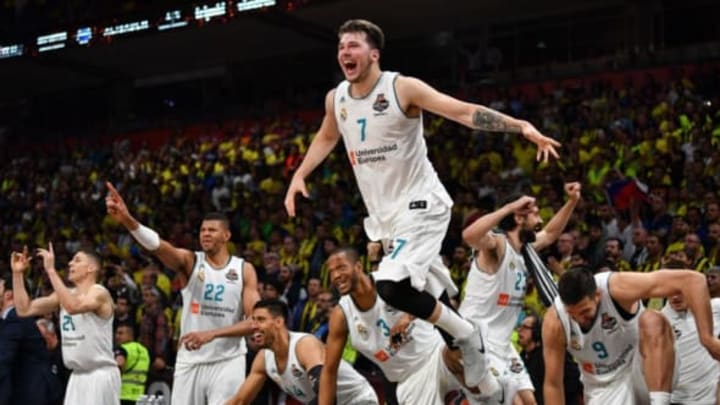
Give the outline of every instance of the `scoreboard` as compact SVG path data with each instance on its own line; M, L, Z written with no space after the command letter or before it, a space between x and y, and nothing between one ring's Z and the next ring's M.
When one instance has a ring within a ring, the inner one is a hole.
M43 53L56 51L68 47L86 47L110 43L117 38L142 33L149 33L183 29L202 26L213 21L227 21L234 18L239 14L258 9L276 7L277 0L229 0L198 4L187 7L180 7L166 11L159 16L146 16L146 18L124 21L114 21L110 23L93 26L78 26L39 35L30 41L18 43L0 43L0 60L24 56L37 56Z

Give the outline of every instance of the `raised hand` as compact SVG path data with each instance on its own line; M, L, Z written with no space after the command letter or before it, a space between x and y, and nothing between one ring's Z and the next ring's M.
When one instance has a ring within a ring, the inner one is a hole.
M559 142L549 137L542 135L532 124L525 122L523 126L522 133L524 137L535 144L538 148L536 156L536 160L539 161L547 162L551 156L557 159L560 156L554 148L562 146Z
M571 199L576 201L580 199L581 195L581 183L577 182L569 182L571 183L566 183L564 186L565 192L568 196Z
M521 215L528 213L533 207L536 203L536 198L529 196L523 196L508 204L508 207L511 211Z
M125 223L126 220L131 217L128 209L122 197L114 186L110 182L106 182L106 186L108 190L105 200L107 212L114 219L120 223Z
M24 247L22 252L11 252L11 269L13 273L24 273L30 266L30 261L31 259L29 255L27 246Z
M37 255L42 258L44 267L46 271L55 270L55 257L52 243L50 241L48 249L44 249L40 248L37 249Z

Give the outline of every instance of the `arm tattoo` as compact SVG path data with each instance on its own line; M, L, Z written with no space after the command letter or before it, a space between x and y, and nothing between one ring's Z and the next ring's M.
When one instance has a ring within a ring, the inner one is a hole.
M509 117L508 117L503 114L488 108L481 108L476 110L472 119L475 129L493 132L502 132L521 133L522 129L520 125L510 121Z

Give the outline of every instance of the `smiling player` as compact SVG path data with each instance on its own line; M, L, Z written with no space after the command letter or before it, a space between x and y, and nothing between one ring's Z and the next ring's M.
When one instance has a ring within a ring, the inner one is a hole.
M521 134L538 146L537 158L558 157L555 147L560 143L542 135L531 123L513 118L483 106L464 102L441 93L420 80L381 70L379 64L381 51L384 45L384 34L378 26L366 20L349 20L340 27L337 60L346 79L327 94L325 102L325 117L302 163L293 176L285 198L285 205L289 216L295 216L295 195L299 193L308 198L305 179L329 154L342 136L361 193L369 214L364 223L369 240L382 241L386 248L393 246L392 253L383 258L375 275L378 292L383 300L393 307L434 324L446 332L444 338L449 345L458 344L466 361L465 380L471 386L489 384L482 391L497 390L494 379L486 378L483 345L476 326L459 316L449 305L448 291L450 295L456 291L447 269L440 261L439 252L450 222L452 201L429 160L423 133L422 111L427 110L476 130Z

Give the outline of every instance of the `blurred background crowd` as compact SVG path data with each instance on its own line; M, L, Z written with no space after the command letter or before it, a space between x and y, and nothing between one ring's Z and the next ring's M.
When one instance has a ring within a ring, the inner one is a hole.
M327 315L339 299L329 284L325 259L336 246L352 246L361 252L368 272L380 253L368 244L362 225L365 212L342 146L309 178L310 198L300 202L297 218L289 219L282 205L285 190L320 122L323 95L333 74L292 85L275 69L265 75L270 92L261 98L263 84L239 84L239 76L213 93L216 77L197 84L174 83L150 89L140 86L134 96L126 96L127 79L120 79L104 97L121 99L106 110L88 104L82 117L62 104L78 102L67 90L4 99L0 109L0 261L0 272L8 271L10 252L54 244L59 271L64 270L73 253L84 246L99 251L104 261L102 281L116 300L115 324L132 324L136 339L151 352L150 381L171 381L179 328L183 275L172 273L135 243L131 236L104 212L105 182L110 181L120 190L138 218L176 246L197 250L200 220L206 212L225 212L231 220L231 252L253 263L257 271L262 298L280 297L291 307L291 329L327 335ZM431 160L454 200L453 218L441 252L457 285L463 287L472 254L461 238L462 229L474 219L496 208L496 203L513 191L535 196L546 222L564 203L563 183L581 181L584 195L561 238L541 255L557 275L575 263L612 271L655 271L670 259L707 274L712 295L720 295L720 72L720 65L711 58L718 46L703 55L690 49L702 41L676 35L669 15L663 33L684 46L682 53L661 53L654 36L640 38L641 48L599 41L588 54L558 58L552 41L532 43L533 58L521 59L504 47L503 36L489 23L473 31L436 31L402 39L399 53L408 59L394 59L405 74L418 75L447 92L526 120L563 143L560 160L538 165L532 145L516 136L476 132L426 113L424 122ZM4 3L0 34L22 36L29 28L21 22L29 18L40 26L56 19L37 1ZM48 295L52 289L38 259L28 275L32 296ZM371 377L378 373L368 361L349 351L345 357ZM587 14L557 11L556 21L587 21ZM526 298L526 309L543 314L543 306L533 292ZM698 1L685 18L713 10L717 6ZM312 63L332 67L332 45ZM621 2L631 24L636 17L634 2ZM713 42L720 40L718 31L698 21ZM431 44L433 49L418 57L419 45L408 45L411 41ZM647 2L666 6L665 15L681 6L679 2ZM163 104L156 109L128 107L134 98L138 105ZM48 316L49 334L57 332L57 318ZM123 13L138 12L138 6L123 1ZM90 18L60 12L68 22ZM427 56L453 55L433 63ZM286 53L279 57L287 65L294 55ZM232 108L216 111L228 98ZM74 66L69 56L60 65ZM264 58L258 65L277 65ZM313 2L306 2L309 20ZM12 73L23 67L7 65ZM94 96L83 103L106 99ZM568 5L558 1L558 11ZM83 97L93 93L82 88Z

